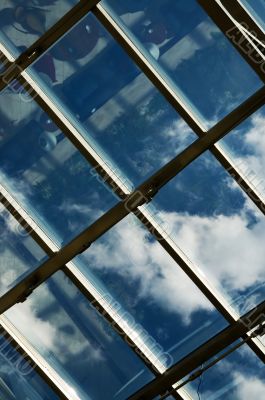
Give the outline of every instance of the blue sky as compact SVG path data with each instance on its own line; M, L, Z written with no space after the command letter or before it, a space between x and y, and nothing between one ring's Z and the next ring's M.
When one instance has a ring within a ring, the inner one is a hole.
M61 109L67 110L69 119L79 130L99 156L107 157L108 164L130 188L142 182L196 139L195 134L171 107L93 17L87 16L79 26L85 40L92 29L94 46L86 56L80 57L73 41L74 34L67 35L50 50L56 69L56 83L49 78L49 70L40 72L40 64L36 63L30 72ZM265 225L263 215L248 199L213 157L207 152L170 182L155 198L152 211L165 228L172 241L189 257L195 270L223 294L228 302L243 313L264 299L264 245ZM78 261L81 272L108 290L135 319L176 361L226 326L226 322L165 251L134 218L128 217L97 241ZM1 165L1 180L24 207L35 215L42 228L60 244L64 244L117 202L117 198L92 174L90 166L35 103L7 88L1 95L0 104L3 143L0 149ZM72 376L73 389L96 399L105 399L103 387L94 385L94 377L106 375L111 396L130 383L119 395L121 399L151 378L142 364L98 316L84 308L85 301L76 288L60 274L37 290L25 304L14 307L8 314L12 321L53 364L60 373ZM259 88L262 84L194 1L185 3L175 2L176 24L167 27L165 40L159 44L160 58L156 67L179 87L178 94L199 113L205 126L211 126ZM264 111L260 110L221 142L231 153L231 157L245 172L250 168L256 179L263 177L265 164ZM141 41L149 26L148 17L161 24L159 14L150 14L150 2L144 1L145 15L139 9L127 14L123 8L123 22ZM252 361L244 356L245 368L238 368L240 357L226 363L231 381L241 376L250 386L254 382L257 393L264 384L261 376L251 374ZM23 267L31 254L31 268L37 266L41 259L34 258L33 246L17 232L9 217L5 217L9 236L0 238L4 244L11 238L29 250L21 261ZM1 285L5 288L6 279L11 283L22 273L17 263L13 263L11 277L2 277ZM242 385L232 399L243 400L249 389ZM206 387L207 393L215 390L219 383L212 379L212 387ZM49 151L43 149L41 139L50 140ZM63 60L64 54L73 54L71 59ZM71 316L72 306L76 305L76 315ZM14 259L19 256L10 246ZM96 348L95 339L94 328L98 335ZM107 361L103 352L108 349ZM32 323L38 328L32 332ZM183 27L182 20L188 21Z

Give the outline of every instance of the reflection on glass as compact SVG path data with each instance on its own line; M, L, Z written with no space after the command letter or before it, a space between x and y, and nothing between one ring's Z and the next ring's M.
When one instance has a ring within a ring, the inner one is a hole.
M184 273L173 259L166 252L162 247L136 219L129 216L97 241L92 247L77 259L82 262L77 264L81 271L98 289L101 294L117 311L122 319L127 319L129 312L131 329L138 334L164 364L167 368L201 344L206 341L224 327L226 323L218 313ZM155 352L159 348L159 355ZM102 281L106 287L102 286Z
M52 390L37 373L35 369L28 363L18 351L17 347L11 345L10 340L5 335L5 334L0 327L1 332L0 335L0 396L1 400L57 400L58 398L56 394Z
M264 0L254 0L256 1L250 0L239 0L239 1L246 9L250 14L263 29L265 29L265 5Z
M78 2L78 0L6 0L2 0L0 7L0 41L16 56L32 44L41 36Z
M198 378L191 384L187 385L186 389L195 400L200 396L201 399L214 400L235 400L258 399L264 398L265 386L264 363L249 349L247 345L243 345L243 347L231 354L211 368L203 373L202 377Z
M115 331L89 303L85 298L63 273L59 272L34 292L25 303L17 305L6 313L8 317L27 339L65 380L69 387L69 393L72 394L71 400L81 399L94 400L104 400L108 399L123 400L146 383L151 380L153 376L129 346L118 335Z
M264 246L265 234L265 221L264 216L248 198L237 184L232 179L228 174L209 153L205 154L188 167L159 192L154 201L158 208L157 215L168 224L168 231L176 243L198 268L198 274L201 270L205 278L215 285L219 292L223 291L231 305L243 314L265 299L265 250Z
M258 78L217 27L210 19L200 6L196 0L143 0L139 1L129 0L103 0L103 5L115 19L121 27L132 39L155 67L168 81L173 87L178 95L201 121L204 126L209 127L222 118L259 88L261 84Z
M47 234L60 244L67 242L75 235L95 221L98 217L116 203L116 198L103 184L96 179L93 171L88 163L59 129L29 96L25 94L17 82L13 82L11 86L7 87L0 95L0 181L22 206L28 210L30 215L34 216L41 227L46 230Z
M39 60L30 71L33 76L57 103L58 107L66 112L69 119L74 123L97 152L102 153L101 146L115 162L118 167L114 167L111 160L107 161L113 170L113 174L121 175L125 174L134 182L141 181L176 155L196 138L188 127L151 83L140 71L126 53L111 37L93 16L89 14L68 33Z
M0 295L2 295L19 281L27 274L41 264L46 259L46 255L42 250L23 228L19 224L4 208L3 206L0 206Z

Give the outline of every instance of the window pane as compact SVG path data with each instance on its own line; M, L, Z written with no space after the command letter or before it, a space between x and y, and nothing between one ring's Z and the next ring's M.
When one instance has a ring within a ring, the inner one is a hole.
M189 166L159 192L154 202L157 206L157 214L160 219L166 222L168 226L167 230L171 237L195 265L194 269L226 296L228 302L242 314L265 299L265 271L264 267L265 251L264 247L265 233L265 221L264 216L248 198L241 189L210 154L206 153Z
M265 28L265 5L264 0L254 0L256 1L250 0L239 0L239 1L246 9L256 21L264 30Z
M14 56L18 55L37 40L41 36L77 3L79 0L43 0L25 1L23 2L19 0L1 0L0 11L0 40Z
M247 345L243 345L243 347L233 353L205 372L203 373L202 377L198 378L191 384L187 385L186 388L193 398L196 399L200 396L201 399L214 400L234 400L257 399L261 399L264 397L265 389L265 384L264 365L260 359L251 351Z
M27 274L41 264L47 258L45 254L42 250L12 216L12 215L7 212L1 204L0 207L0 295L2 295L19 281Z
M38 106L36 102L31 100L23 91L17 82L13 82L11 86L7 87L0 95L0 118L1 134L0 157L0 171L1 183L36 220L39 225L45 230L47 234L59 244L68 242L74 236L87 227L112 206L116 203L116 196L95 178L93 171L88 163L60 130Z
M186 355L219 331L225 326L226 322L168 254L135 217L128 216L125 220L121 222L91 246L83 255L78 257L80 270L98 289L101 294L123 318L129 319L131 329L151 347L154 353L159 349L158 358L168 368L176 361Z
M103 4L114 17L123 30L128 34L158 71L165 77L175 90L177 94L186 104L206 127L212 126L215 122L221 119L243 101L261 87L261 82L255 74L199 5L196 0L143 0L139 1L129 0L103 0Z
M0 337L0 394L1 400L58 400L59 398L37 373L33 366L28 363L18 351L18 347L11 345L10 340L5 335L0 327L1 332Z
M52 366L65 380L69 386L69 391L72 395L71 400L79 399L96 400L100 399L105 400L107 395L107 399L123 400L146 383L151 380L153 376L132 350L128 344L122 340L109 324L91 306L87 300L62 272L58 272L50 279L33 293L26 302L15 306L6 313L9 319Z
M31 74L64 112L98 153L106 157L102 150L107 152L110 157L107 161L115 173L125 180L124 173L132 182L141 181L172 158L195 139L190 129L136 66L130 58L90 13L71 32L66 35L29 70ZM54 69L49 68L49 60L53 63Z
M247 178L254 186L262 199L264 199L265 193L264 171L265 167L265 143L264 134L265 112L265 107L262 108L241 124L233 131L224 137L225 138L218 143L231 159L233 163L239 169L243 176Z

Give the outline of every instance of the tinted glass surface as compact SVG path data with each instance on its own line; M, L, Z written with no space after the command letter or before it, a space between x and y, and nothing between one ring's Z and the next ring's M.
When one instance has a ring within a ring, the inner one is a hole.
M196 0L143 0L139 1L129 0L103 0L103 5L123 29L132 39L153 65L172 86L179 97L205 127L211 126L217 121L221 119L260 87L261 83L255 74L233 47L225 36L210 19Z

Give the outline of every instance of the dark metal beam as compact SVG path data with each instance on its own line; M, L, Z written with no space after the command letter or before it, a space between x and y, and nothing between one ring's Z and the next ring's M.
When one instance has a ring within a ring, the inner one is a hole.
M229 346L242 337L243 337L252 329L264 321L265 317L265 301L245 315L240 319L232 324L227 328L191 353L169 369L159 377L145 386L127 400L151 400L158 395L162 395L174 384L184 378L193 371L211 358L215 356Z

